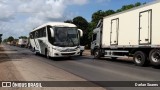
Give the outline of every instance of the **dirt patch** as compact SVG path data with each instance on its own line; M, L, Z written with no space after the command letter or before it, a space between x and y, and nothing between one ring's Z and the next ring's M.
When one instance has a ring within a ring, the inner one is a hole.
M17 69L16 70L15 64L14 66L12 59L7 55L9 54L4 51L6 51L0 44L0 81L18 81L20 77L20 80L24 80Z
M4 49L0 44L0 63L7 61L9 61L10 60L7 54L5 52L4 54ZM1 54L1 52L2 52L2 53Z
M0 63L7 61L10 61L10 59L7 54L1 53L0 54Z
M4 49L0 44L0 51L4 51Z

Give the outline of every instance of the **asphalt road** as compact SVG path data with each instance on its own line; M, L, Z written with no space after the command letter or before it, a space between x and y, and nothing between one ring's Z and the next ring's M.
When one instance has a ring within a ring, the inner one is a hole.
M136 66L131 62L133 61L121 60L116 60L104 59L106 58L99 60L95 59L94 60L92 56L72 57L73 58L56 58L48 59L42 56L37 56L33 53L30 51L24 48L15 47L11 46L6 46L6 48L11 48L9 49L16 50L19 54L20 55L30 55L30 58L35 59L37 59L42 62L57 67L82 78L91 81L160 81L160 69L152 67L153 66L144 67L140 67ZM130 87L105 87L109 90L160 90L160 88L156 88L150 87L150 88Z

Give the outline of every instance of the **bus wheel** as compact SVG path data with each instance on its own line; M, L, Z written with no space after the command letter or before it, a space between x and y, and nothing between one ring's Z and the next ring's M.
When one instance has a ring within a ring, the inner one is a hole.
M135 65L139 66L143 66L146 65L147 59L146 61L147 58L145 57L147 57L145 53L141 51L138 51L134 53L134 57L133 58Z
M47 49L45 49L45 56L48 58L50 58L49 53Z
M100 57L100 53L99 49L95 49L94 52L94 57L95 59L99 59Z
M160 50L158 49L155 49L151 50L151 51L149 55L149 59L152 65L159 66L160 64Z
M35 52L35 48L32 48L32 52Z

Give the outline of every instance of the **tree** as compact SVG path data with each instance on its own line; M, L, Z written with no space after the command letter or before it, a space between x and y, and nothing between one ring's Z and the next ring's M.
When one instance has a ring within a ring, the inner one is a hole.
M67 23L73 23L73 21L71 20L67 20L63 22Z
M136 2L138 3L126 5L122 6L122 8L117 10L116 12L121 12L135 7L142 5L140 2Z
M6 43L7 43L8 39L4 39L3 42Z
M80 16L76 17L73 19L73 24L75 24L78 28L83 30L84 34L88 33L87 32L88 23L86 19Z
M92 22L90 22L88 26L88 30L87 37L88 40L87 45L88 47L86 48L90 48L90 46L91 44L93 31L96 27L96 23Z
M76 28L82 29L83 33L83 37L81 38L80 43L82 45L87 45L88 41L87 42L88 38L88 23L86 19L80 16L78 16L73 19L73 24L74 24L78 27Z
M103 19L103 17L111 15L115 13L115 11L113 10L101 11L103 10L98 10L98 11L92 14L92 21L90 22L94 22L96 25L98 23L100 19Z
M14 39L11 35L7 40L7 42L12 42Z
M90 22L93 22L97 24L101 18L102 19L105 15L105 12L101 10L98 10L98 11L92 14L92 21Z
M20 36L19 39L27 39L27 37L25 36Z
M0 45L2 41L2 34L0 34Z
M136 2L138 3L135 3L134 7L135 5L135 7L143 5L139 2Z
M114 14L116 12L113 10L108 10L104 12L106 17L107 16Z

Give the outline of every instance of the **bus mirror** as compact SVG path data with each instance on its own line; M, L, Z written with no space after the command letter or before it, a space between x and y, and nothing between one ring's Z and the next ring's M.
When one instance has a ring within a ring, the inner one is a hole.
M83 35L83 31L80 29L78 29L78 31L81 38Z
M50 28L51 35L52 39L54 36L54 32L53 28Z

